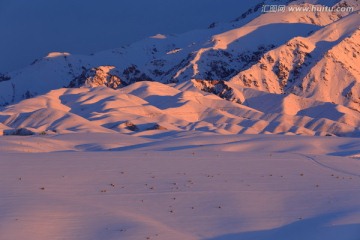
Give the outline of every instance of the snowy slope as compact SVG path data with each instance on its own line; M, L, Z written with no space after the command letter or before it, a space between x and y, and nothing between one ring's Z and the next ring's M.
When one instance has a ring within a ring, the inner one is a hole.
M0 240L24 239L33 240L63 239L76 240L153 240L359 240L360 236L360 77L359 0L289 0L237 1L233 5L223 6L239 13L234 16L228 11L218 11L218 17L232 20L220 24L215 18L205 17L201 21L214 22L206 29L191 31L180 35L158 34L130 45L89 55L81 55L64 52L53 52L24 68L0 75ZM306 12L261 13L262 4L286 4L290 6L352 6L357 10L353 13ZM125 1L110 2L94 8L95 1L88 1L88 5L76 2L84 12L76 12L77 17L93 18L95 23L102 23L119 16L110 14ZM189 11L188 22L211 13L221 1L199 0L191 7L181 2L173 3L169 0L156 11L180 5L176 12ZM90 44L110 44L119 40L105 38L114 33L111 25L83 29L76 34L83 34ZM51 5L45 1L0 0L0 29L7 12L3 6L10 6L14 9ZM68 1L60 1L56 5L64 17ZM61 25L75 22L70 14L68 19L60 21ZM136 12L147 16L149 8L141 8ZM78 25L68 26L67 32L73 34ZM54 14L40 9L36 11L49 17ZM67 47L73 46L72 39L63 41ZM174 15L173 9L158 16ZM202 11L194 17L192 11L198 12L198 6ZM95 14L88 14L89 9L96 9ZM39 18L44 25L52 23ZM1 37L0 44L10 39ZM109 19L100 21L104 13ZM236 10L239 3L243 8Z
M356 67L360 58L359 31L360 16L358 12L337 14L329 12L285 12L261 14L261 7L257 4L250 7L246 14L230 22L212 25L207 29L195 30L177 36L157 35L121 48L99 52L91 55L75 55L68 53L53 52L43 58L35 60L29 67L0 76L0 105L5 106L16 103L24 99L28 100L1 110L1 122L12 129L26 127L41 131L123 132L130 133L135 130L164 129L177 131L200 130L226 134L243 133L271 133L317 135L359 136L359 91L360 73ZM286 4L303 7L326 3L324 1L308 1L304 4L299 1L269 1L265 4ZM353 6L356 11L360 2L354 1L329 1L326 5ZM107 88L87 89L98 86Z
M190 133L174 136L170 135L154 138L116 134L84 134L78 133L52 136L18 137L0 137L1 213L0 236L1 240L24 239L34 240L57 239L81 240L144 239L244 240L308 239L321 240L358 240L360 235L359 174L359 161L345 156L359 152L359 140L346 138L241 135L229 136ZM40 153L28 153L34 150Z
M171 0L167 1L159 0L135 0L131 1L119 0L108 0L104 4L96 0L78 1L67 0L59 1L34 0L30 1L18 0L0 0L0 27L1 31L0 48L0 72L12 71L27 65L35 59L43 56L50 52L57 51L87 54L126 45L158 33L167 34L178 34L192 30L205 28L213 22L227 22L237 17L254 4L254 0L244 0L240 2L236 0L199 0L195 1L185 0L181 1Z
M129 134L146 131L154 132L150 130L165 131L184 131L195 130L203 132L214 132L223 134L258 133L292 134L311 135L331 135L353 137L360 137L360 113L341 105L301 98L295 95L280 95L267 93L250 89L242 89L235 85L209 83L205 88L197 79L186 83L171 86L156 82L139 82L117 90L106 87L65 89L54 90L44 95L25 100L17 104L6 107L0 112L0 122L9 128L17 129L22 128L29 128L39 133L46 131L50 134L61 132L119 132ZM213 93L216 89L220 89L217 95Z
M301 37L296 37L285 44L263 55L257 64L233 77L232 81L241 85L258 89L264 91L276 93L293 93L300 96L309 97L317 100L336 103L348 106L359 111L360 107L358 94L359 90L358 85L360 77L359 71L355 66L360 65L359 59L360 45L359 31L360 15L356 12L332 24L328 25L322 29L305 38Z
M311 76L321 79L321 73L324 69L323 65L330 61L344 65L343 69L339 69L334 75L339 76L348 75L357 81L358 77L348 65L352 62L351 56L346 55L339 60L332 58L326 59L326 52L339 44L340 51L345 47L338 42L350 37L346 47L350 51L358 51L356 30L359 20L359 16L356 12L347 17L345 12L341 15L327 12L318 13L312 12L290 12L261 14L261 8L256 7L240 18L228 23L216 24L208 29L192 31L178 36L160 35L123 47L86 56L63 53L51 53L47 57L36 60L26 68L6 74L0 79L0 105L11 104L25 98L45 93L50 90L70 85L71 81L88 75L91 69L103 66L112 68L115 76L121 80L121 86L138 81L147 80L153 80L163 82L182 82L192 79L219 80L240 79L239 84L245 86L277 93L282 91L283 79L272 65L278 64L278 59L285 59L286 63L280 64L290 71L289 64L295 61L305 61L297 64L313 65L324 59L323 63L313 69L296 67L303 77L312 70ZM303 39L315 45L319 42L325 41L330 42L326 46L308 49L306 53L316 50L314 54L315 60L302 59L296 60L303 56L283 56L284 52L294 51L289 45L299 39ZM344 100L344 97L340 97L333 102L353 107L354 99ZM337 28L345 29L337 35L332 34L334 39L326 41L326 34ZM356 0L346 2L356 10L360 6ZM267 73L266 67L273 67L276 76ZM275 57L271 61L270 65L263 63L268 56ZM307 96L303 91L289 91L298 95ZM308 80L302 78L297 85L306 84ZM349 85L351 80L346 80L346 86L341 86L341 91ZM268 86L272 82L279 82L278 86ZM319 97L317 100L324 100L329 101L329 99ZM304 6L294 5L298 2L291 2L292 6ZM267 4L276 3L267 0ZM315 92L310 95L322 95ZM276 1L278 4L287 2ZM338 76L333 81L339 81ZM320 1L313 1L316 5ZM312 6L310 2L305 6ZM270 79L261 80L266 77Z

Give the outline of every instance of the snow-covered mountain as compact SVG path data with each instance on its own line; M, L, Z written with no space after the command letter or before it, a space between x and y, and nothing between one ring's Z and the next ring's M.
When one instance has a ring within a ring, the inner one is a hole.
M360 71L360 28L359 1L295 1L270 0L254 2L250 8L231 22L211 24L208 29L196 30L176 36L157 35L124 47L88 55L76 55L53 52L43 58L35 60L30 66L20 70L0 75L0 104L4 106L29 98L38 97L3 109L0 122L11 128L29 127L41 130L51 130L122 131L129 131L129 122L147 129L156 124L170 130L189 130L193 129L226 133L286 133L318 135L359 136L360 116ZM290 7L311 8L320 8L324 5L339 7L353 7L353 11L334 12L290 11ZM288 4L285 12L261 14L263 4ZM114 89L90 89L70 90L58 88L91 87L104 86ZM62 120L77 119L69 122L65 124Z
M117 47L134 42L158 33L173 33L178 34L192 30L205 28L213 22L219 22L230 21L253 5L254 0L221 0L184 0L180 1L174 0L108 0L103 3L96 0L64 0L60 1L36 0L29 1L23 0L0 0L0 72L12 71L25 66L32 62L35 58L39 58L52 51L57 51L87 54Z
M344 105L359 111L360 109L360 101L359 94L360 72L357 66L360 66L360 60L359 56L360 50L360 14L354 13L322 28L307 37L294 37L285 44L263 54L256 64L232 77L232 81L243 86L252 87L264 91L276 93L293 93L300 96L307 97L326 102L331 102Z
M186 5L191 0L118 0L98 1L0 0L0 32L3 34L4 2L16 8L32 7L26 13L40 13L58 20L51 12L32 11L39 2L57 10L66 18L60 25L70 24L69 31L73 33L77 25L64 7L84 5L81 12L77 12L80 21L92 19L89 23L103 23L98 19L105 15L108 21L118 17L112 13L125 10L109 7L145 1L138 13L148 13L148 4L161 3L168 6L183 6L158 16L179 16L184 8L196 13L197 5L203 10L232 1L236 4L227 8L239 9L239 13L223 24L210 17L202 19L209 27L177 35L158 34L127 46L86 55L71 54L58 49L23 69L0 74L0 136L0 211L0 240L26 239L31 240L65 239L72 240L150 239L165 240L359 240L360 232L360 98L360 28L359 0L198 0ZM111 26L90 26L69 37L76 38L80 35L91 43L108 36ZM304 9L332 7L353 7L353 11L333 12L323 11L318 13ZM287 5L284 12L262 13L262 9L269 10L271 5ZM9 38L0 37L0 66L5 54L1 49L3 39ZM31 32L31 22L22 21L26 15L18 19ZM212 14L200 12L187 21ZM9 17L7 28L19 29ZM51 24L39 17L37 26ZM34 45L34 51L42 52Z

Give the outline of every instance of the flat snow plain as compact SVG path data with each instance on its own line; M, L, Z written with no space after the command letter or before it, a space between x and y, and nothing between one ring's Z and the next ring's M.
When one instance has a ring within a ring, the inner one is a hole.
M10 136L0 136L0 240L25 239L29 240L54 239L95 240L126 239L146 239L251 240L356 240L360 239L360 140L352 138L261 135L218 135L213 133L158 131L149 131L130 135L118 133L82 133L24 137Z

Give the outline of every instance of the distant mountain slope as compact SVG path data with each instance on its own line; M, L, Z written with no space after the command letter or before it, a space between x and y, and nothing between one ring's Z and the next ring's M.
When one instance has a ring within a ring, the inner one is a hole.
M340 27L349 30L336 37L332 45L326 48L334 47L338 41L350 37L354 43L348 42L350 48L357 48L356 24L360 21L359 14L355 13L337 23L341 15L327 12L318 13L310 12L293 12L260 14L261 9L257 8L250 11L241 18L227 24L220 24L209 29L194 31L178 36L158 36L135 43L127 47L102 52L89 56L73 55L65 53L51 53L46 58L35 60L33 64L24 69L10 73L0 79L0 104L5 105L61 87L68 86L70 82L92 68L102 66L114 66L113 70L125 85L134 82L144 80L153 80L163 82L180 82L195 78L211 80L228 80L238 76L243 78L244 84L262 90L262 79L251 79L250 74L254 76L266 74L265 66L261 63L262 59L276 49L289 48L288 45L300 38L308 38L313 45L319 42L327 31ZM326 50L317 51L316 61L320 61ZM350 4L347 0L347 5L359 6L358 1L354 0ZM308 69L303 69L301 74L306 76ZM270 92L279 92L279 86ZM273 1L278 4L288 1ZM283 58L280 53L277 58ZM318 38L309 37L311 34ZM272 0L264 3L272 3ZM314 77L319 78L318 74Z
M63 51L86 54L114 48L137 41L157 33L178 34L192 30L205 28L213 22L229 21L246 11L252 4L261 0L199 0L195 1L189 0L178 1L174 0L134 0L128 1L120 0L108 0L104 3L94 0L81 1L65 0L58 1L36 0L27 1L21 0L0 0L0 27L1 31L0 46L0 72L13 71L30 63L35 59L43 56L52 51Z
M360 82L360 71L356 66L360 66L360 28L359 30L360 16L358 13L354 13L317 31L308 37L297 37L292 39L283 45L262 55L258 62L249 68L239 73L231 81L243 86L255 88L263 91L277 93L293 93L300 96L313 98L321 101L332 102L348 106L360 112L359 84Z

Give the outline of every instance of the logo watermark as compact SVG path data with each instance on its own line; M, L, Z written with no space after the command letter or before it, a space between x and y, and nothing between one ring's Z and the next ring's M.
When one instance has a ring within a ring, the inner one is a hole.
M350 6L340 7L318 6L298 6L292 5L288 6L284 5L263 5L262 8L262 12L267 13L288 12L353 12L355 8Z

